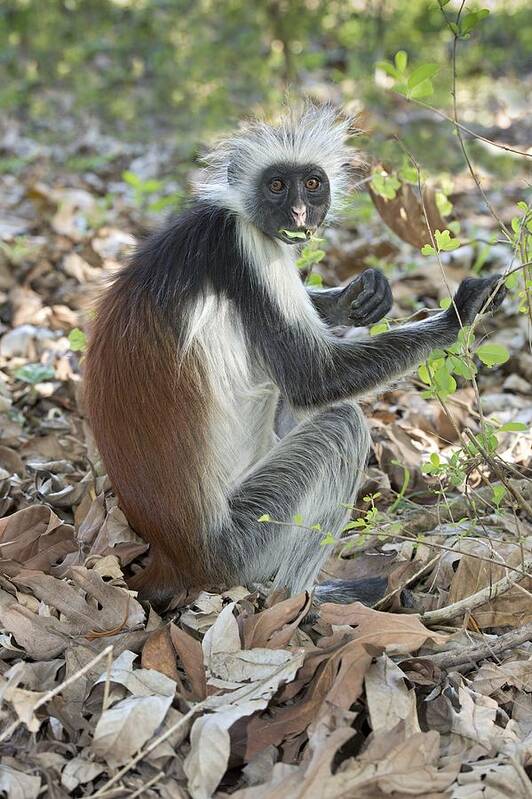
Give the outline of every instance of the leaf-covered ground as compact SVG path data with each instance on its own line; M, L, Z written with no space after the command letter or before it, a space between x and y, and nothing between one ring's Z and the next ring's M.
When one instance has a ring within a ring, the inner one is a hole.
M347 549L332 551L327 571L335 577L385 576L388 593L378 607L324 605L318 620L308 622L311 596L269 596L238 586L224 593L181 598L162 617L127 591L125 579L140 563L147 547L130 529L111 492L84 421L80 397L83 336L92 296L124 259L134 240L183 190L182 182L158 181L160 174L186 175L188 168L163 141L151 148L127 146L89 130L69 151L43 148L16 130L3 130L3 173L0 177L0 671L0 793L14 799L131 796L204 799L212 795L255 799L419 797L466 799L531 796L532 736L532 580L523 576L532 561L532 528L525 512L532 503L529 466L532 368L526 314L518 314L519 300L513 295L485 328L511 355L501 367L479 370L480 409L473 385L465 379L444 404L422 397L423 384L415 375L364 401L373 436L372 455ZM377 195L378 214L366 193L360 193L342 227L327 232L326 257L317 268L329 285L342 283L368 265L384 267L393 286L397 319L438 304L477 265L488 271L505 270L512 255L507 246L468 244L443 255L445 280L436 259L419 255L419 209L408 196L394 213ZM466 442L464 430L479 431L479 412L497 427L498 452L507 464L499 474L481 458L468 459L465 478L441 469ZM489 238L494 230L466 174L457 177L452 195L455 215L462 220L462 240ZM523 184L517 177L491 193L506 224L515 215Z

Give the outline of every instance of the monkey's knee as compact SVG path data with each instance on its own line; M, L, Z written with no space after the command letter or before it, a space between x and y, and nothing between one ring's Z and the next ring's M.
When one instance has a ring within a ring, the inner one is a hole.
M329 445L340 458L340 467L343 463L348 469L359 472L365 467L370 450L371 440L368 426L362 410L355 401L344 401L331 406L324 411L320 423L322 434L329 440Z

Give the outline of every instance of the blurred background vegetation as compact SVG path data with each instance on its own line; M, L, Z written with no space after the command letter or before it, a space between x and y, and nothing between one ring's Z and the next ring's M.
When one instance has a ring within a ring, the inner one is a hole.
M4 0L0 5L0 115L16 117L31 135L43 141L70 142L90 125L126 140L149 141L157 132L175 135L181 155L189 160L199 142L253 111L278 107L287 90L342 103L352 111L366 110L368 127L379 130L363 144L382 152L383 143L390 133L389 109L400 110L402 100L386 90L386 78L376 68L377 62L405 49L411 63L436 62L444 68L434 82L433 104L449 108L451 36L435 0L171 0ZM532 29L528 0L483 0L491 14L461 50L459 65L463 120L467 122L469 108L477 123L491 127L509 104L524 102L521 79L531 67ZM430 120L406 116L401 135L434 168L461 166L460 153L450 154L446 139L439 136L436 147ZM451 16L459 5L453 0L446 8ZM504 155L499 166L504 173Z

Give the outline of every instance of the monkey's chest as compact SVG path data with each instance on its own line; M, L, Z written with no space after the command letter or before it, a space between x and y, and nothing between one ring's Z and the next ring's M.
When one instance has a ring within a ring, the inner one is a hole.
M275 440L274 429L274 422L279 393L277 387L262 375L253 380L251 375L247 385L237 384L232 388L230 405L226 404L226 414L224 419L225 437L228 447L228 457L225 461L225 468L228 481L232 483L239 480L251 468L270 450Z
M217 473L225 483L234 483L256 463L272 447L275 412L279 393L255 356L248 348L240 320L230 303L224 302L216 304L216 314L209 319L196 340L199 345L198 351L208 385L207 394L210 398L210 440L212 444L212 458L213 473Z

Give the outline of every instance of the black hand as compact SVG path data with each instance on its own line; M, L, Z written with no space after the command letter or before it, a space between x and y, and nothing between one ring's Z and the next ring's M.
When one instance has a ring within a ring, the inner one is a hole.
M456 310L463 325L470 325L479 312L493 312L500 306L507 292L506 288L502 282L502 276L497 274L486 278L467 278L462 281L454 297L454 304L449 307L447 314L456 320ZM500 282L501 284L497 290L495 289Z
M362 273L347 286L339 299L339 304L346 309L349 321L352 325L365 326L373 324L385 317L392 307L393 301L391 289L387 279L380 270L369 268Z

